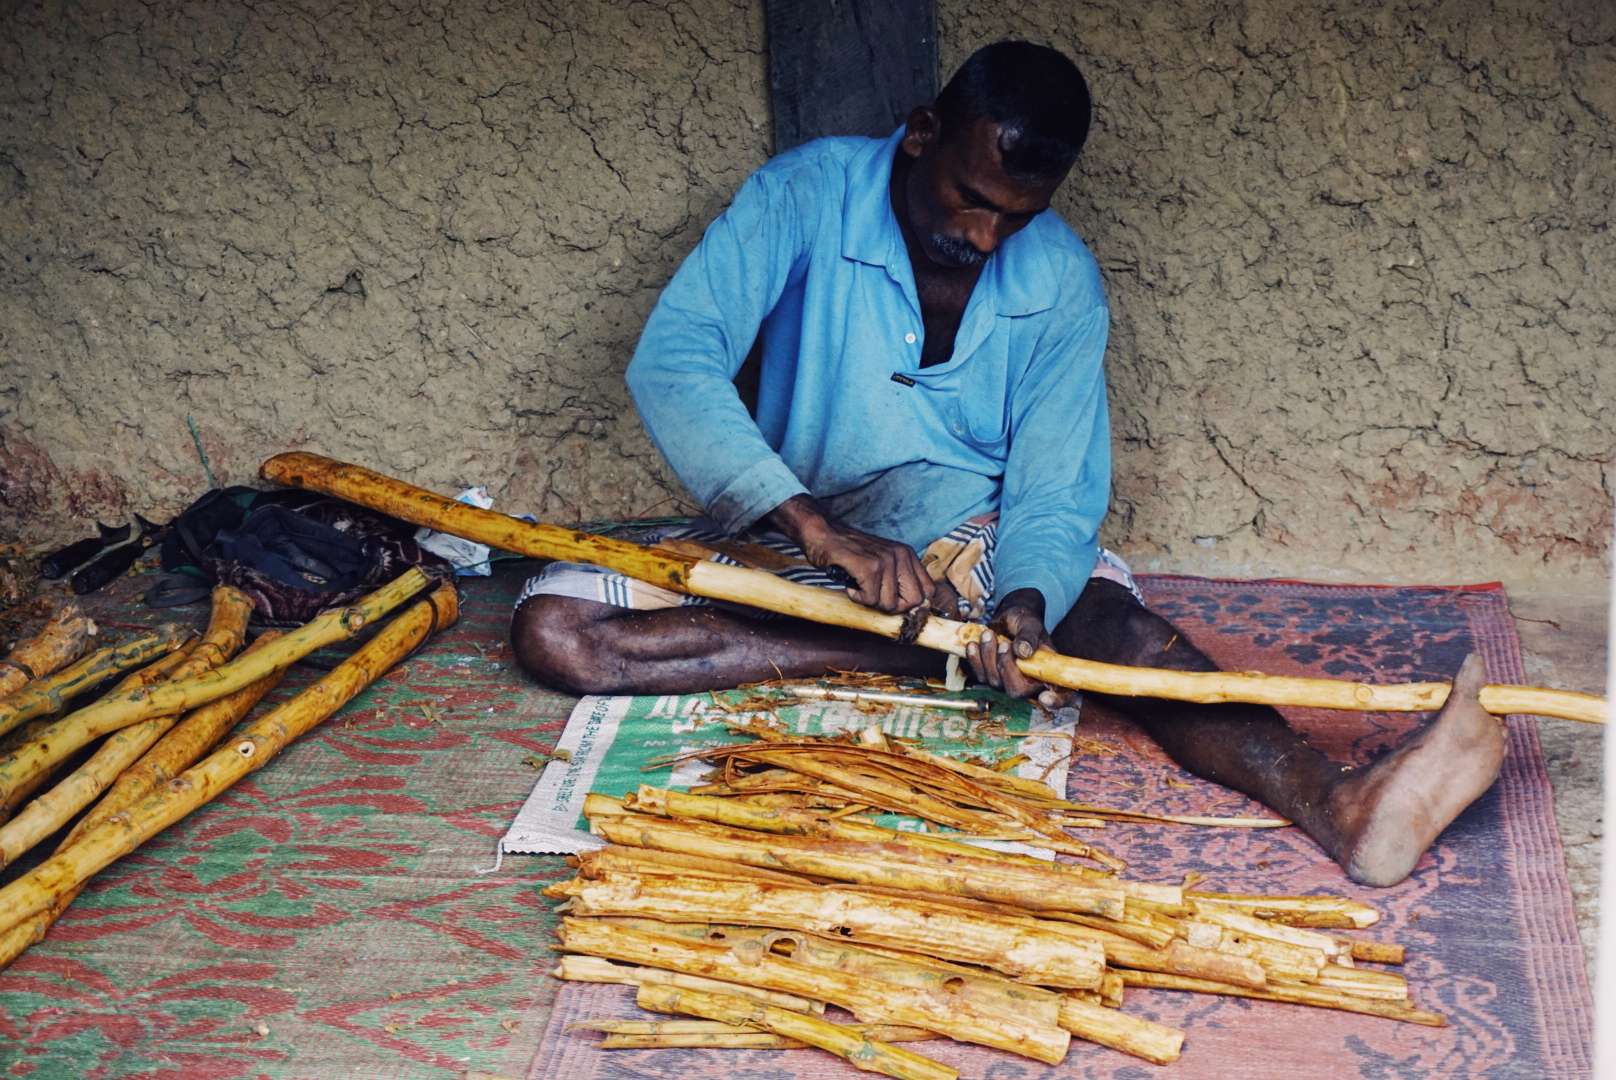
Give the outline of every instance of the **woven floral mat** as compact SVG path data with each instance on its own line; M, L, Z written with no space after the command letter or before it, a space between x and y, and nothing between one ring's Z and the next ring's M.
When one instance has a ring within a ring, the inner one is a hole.
M1298 1006L1159 991L1129 990L1126 1011L1185 1029L1184 1057L1163 1069L1094 1045L1076 1042L1063 1065L1049 1066L996 1051L941 1041L914 1047L960 1069L963 1077L999 1080L1289 1080L1308 1075L1343 1080L1576 1079L1589 1075L1591 1004L1547 779L1532 719L1510 717L1511 748L1500 782L1455 822L1407 881L1388 890L1356 887L1295 829L1254 831L1115 824L1094 841L1126 860L1137 878L1172 884L1191 872L1206 875L1202 889L1253 893L1336 893L1372 903L1385 917L1361 936L1404 943L1414 1003L1449 1016L1450 1027L1438 1029ZM1519 648L1502 588L1368 588L1144 577L1148 601L1226 668L1385 682L1450 678L1470 650L1482 653L1494 683L1525 682ZM572 1021L601 1016L636 1017L630 987L570 983L559 993L540 1053L526 1074L534 1080L645 1080L744 1077L748 1080L850 1080L863 1074L817 1051L662 1050L599 1051L593 1033L563 1030ZM1154 812L1227 815L1259 812L1257 805L1182 772L1128 724L1092 705L1086 708L1069 783L1073 799ZM1361 763L1421 720L1418 714L1353 714L1288 710L1319 748L1341 762Z
M555 986L547 976L555 918L537 889L566 872L561 859L525 859L489 876L476 875L539 774L522 759L549 752L575 700L534 686L513 668L506 642L509 609L525 567L500 564L495 579L463 582L462 619L338 714L240 785L101 874L42 942L0 974L0 1077L172 1080L351 1080L461 1077L468 1069L521 1076L534 1055ZM149 613L135 602L144 581L134 577L89 605L101 621L126 629L176 618L202 625L204 608ZM299 665L270 701L283 700L322 673ZM330 665L341 656L323 653L313 659Z

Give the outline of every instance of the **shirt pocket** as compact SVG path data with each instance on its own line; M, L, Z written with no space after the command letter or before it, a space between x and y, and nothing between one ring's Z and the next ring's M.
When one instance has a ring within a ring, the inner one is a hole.
M979 349L960 366L952 386L951 427L956 435L987 452L1002 451L1008 443L1009 425L1008 379L1006 365L991 346Z

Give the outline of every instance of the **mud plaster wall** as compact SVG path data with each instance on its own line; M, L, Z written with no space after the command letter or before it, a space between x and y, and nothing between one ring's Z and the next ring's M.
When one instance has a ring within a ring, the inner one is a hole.
M636 423L620 378L642 319L679 259L770 145L761 5L719 0L498 5L18 4L5 16L0 95L0 529L44 540L135 510L171 513L206 487L189 417L220 482L245 482L268 454L299 447L356 460L440 490L486 482L504 507L558 520L672 511L681 495ZM1601 576L1610 530L1616 254L1608 224L1616 180L1616 25L1606 4L1142 4L943 0L938 20L945 71L980 42L1013 35L1064 46L1085 65L1099 102L1094 138L1059 204L1105 266L1114 312L1110 370L1118 484L1106 539L1146 568L1411 580Z

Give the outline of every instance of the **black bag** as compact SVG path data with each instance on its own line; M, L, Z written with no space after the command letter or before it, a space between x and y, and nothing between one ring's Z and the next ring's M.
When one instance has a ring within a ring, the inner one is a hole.
M204 598L212 585L230 584L255 600L254 622L272 625L300 625L326 609L349 603L416 565L439 581L451 578L454 570L446 560L420 548L413 538L414 527L402 521L332 497L295 489L261 492L242 486L209 491L175 519L162 549L163 570L191 576L195 587L186 589L186 578L170 579L147 594L150 606L171 606Z

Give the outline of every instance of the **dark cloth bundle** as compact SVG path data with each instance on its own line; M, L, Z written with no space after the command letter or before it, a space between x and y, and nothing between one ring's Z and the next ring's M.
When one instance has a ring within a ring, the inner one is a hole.
M209 491L175 519L162 546L162 568L175 575L148 593L148 604L159 607L188 603L204 598L212 585L230 584L255 600L254 621L271 625L298 625L327 609L348 603L415 566L443 581L454 573L447 561L420 548L413 537L414 527L402 521L335 498L301 490L260 491L240 486Z

